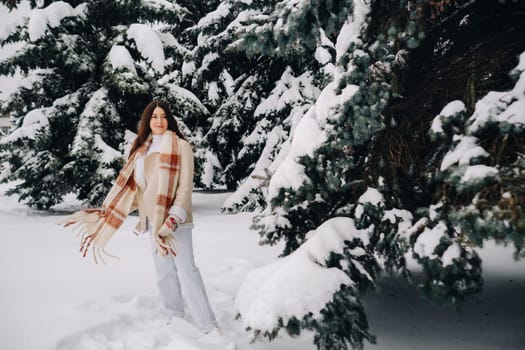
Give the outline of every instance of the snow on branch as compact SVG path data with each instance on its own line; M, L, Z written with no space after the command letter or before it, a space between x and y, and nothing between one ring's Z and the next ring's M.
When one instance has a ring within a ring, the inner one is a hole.
M221 2L215 10L207 14L207 15L200 19L196 27L205 28L220 22L224 18L230 15L231 8L231 4L227 2Z
M49 125L48 116L50 108L39 108L30 111L26 114L24 118L21 126L8 135L2 138L0 144L6 144L14 141L21 138L25 138L34 139L36 134L40 129Z
M109 60L111 63L113 69L117 69L122 67L127 69L135 75L137 74L134 63L134 61L126 47L119 45L114 45L111 49L108 55Z
M477 138L471 136L455 135L454 140L459 142L454 149L448 152L443 159L441 166L441 171L448 169L452 165L457 163L460 165L466 165L470 164L472 158L485 157L489 155L482 147L477 144L478 140Z
M293 253L273 263L254 270L248 275L240 289L235 302L236 311L242 316L244 328L271 332L281 320L285 323L292 318L302 319L306 315L311 313L315 319L320 316L320 312L332 299L334 294L344 285L354 285L353 281L340 269L326 267L326 261L332 253L343 254L344 242L353 238L362 238L362 232L356 229L351 218L336 217L325 222L314 231L309 232L309 239Z
M347 52L349 47L350 47L351 43L360 41L359 37L362 27L366 25L365 19L368 14L371 10L370 5L366 4L362 1L353 1L354 9L347 20L344 24L340 31L336 41L336 63Z
M475 110L471 117L469 118L467 132L473 135L486 125L490 123L506 124L521 129L525 128L525 51L520 56L518 65L511 71L511 75L519 76L517 82L512 90L500 92L492 91L476 103Z
M160 10L176 11L183 12L183 8L179 5L177 3L165 0L143 0L145 6Z
M450 119L454 118L457 114L466 112L466 108L463 102L459 100L455 100L447 104L441 111L433 120L431 127L431 133L436 134L443 134L444 132L443 128L443 124L446 124Z
M130 26L127 32L128 36L134 40L141 55L151 63L152 68L162 75L164 73L166 64L162 41L154 29L148 26L149 25L135 23Z
M60 25L60 21L65 17L78 16L78 15L82 16L85 8L85 6L79 5L79 7L74 9L70 4L62 1L58 1L52 3L44 9L34 9L31 13L28 25L29 39L34 42L43 36L48 27L54 28Z

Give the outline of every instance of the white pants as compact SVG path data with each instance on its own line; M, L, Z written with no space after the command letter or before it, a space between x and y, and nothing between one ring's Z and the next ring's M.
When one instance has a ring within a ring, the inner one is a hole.
M192 243L192 231L191 227L183 227L178 229L174 232L176 257L171 255L161 256L155 252L156 247L153 238L150 234L153 251L153 258L157 276L157 282L162 304L169 314L171 316L183 317L185 313L184 309L183 294L185 299L188 310L196 326L204 332L212 330L217 324L214 314L210 306L201 275L199 269L195 264Z

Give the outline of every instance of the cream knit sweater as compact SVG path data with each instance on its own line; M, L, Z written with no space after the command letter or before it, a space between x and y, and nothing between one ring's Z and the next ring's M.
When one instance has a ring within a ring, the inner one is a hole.
M155 177L157 173L161 135L153 135L152 144L144 155L135 159L135 169L134 174L138 189L136 198L137 206L139 209L140 220L135 230L141 233L146 229L145 222L148 211L146 206L154 206L155 198L148 198L155 195L157 191L150 186L156 186L157 182ZM168 213L173 216L178 222L180 226L189 226L193 227L192 206L193 173L194 169L194 164L192 147L186 140L178 139L178 149L180 157L179 162L180 167L177 178L174 179L176 188L176 194L175 199Z

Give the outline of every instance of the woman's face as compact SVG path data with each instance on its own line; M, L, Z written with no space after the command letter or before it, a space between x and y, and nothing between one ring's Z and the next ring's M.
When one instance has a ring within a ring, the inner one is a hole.
M162 108L158 107L157 107L152 111L152 116L150 120L150 128L152 132L153 135L158 135L162 134L167 130L168 126L167 116L165 112Z

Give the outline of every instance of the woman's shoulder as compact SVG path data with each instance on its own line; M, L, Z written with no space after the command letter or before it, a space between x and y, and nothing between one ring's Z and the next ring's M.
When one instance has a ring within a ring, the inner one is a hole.
M186 140L179 137L178 139L179 147L187 147L192 148L192 145Z
M181 138L178 139L179 146L179 150L182 152L189 152L193 153L193 147L188 141Z

